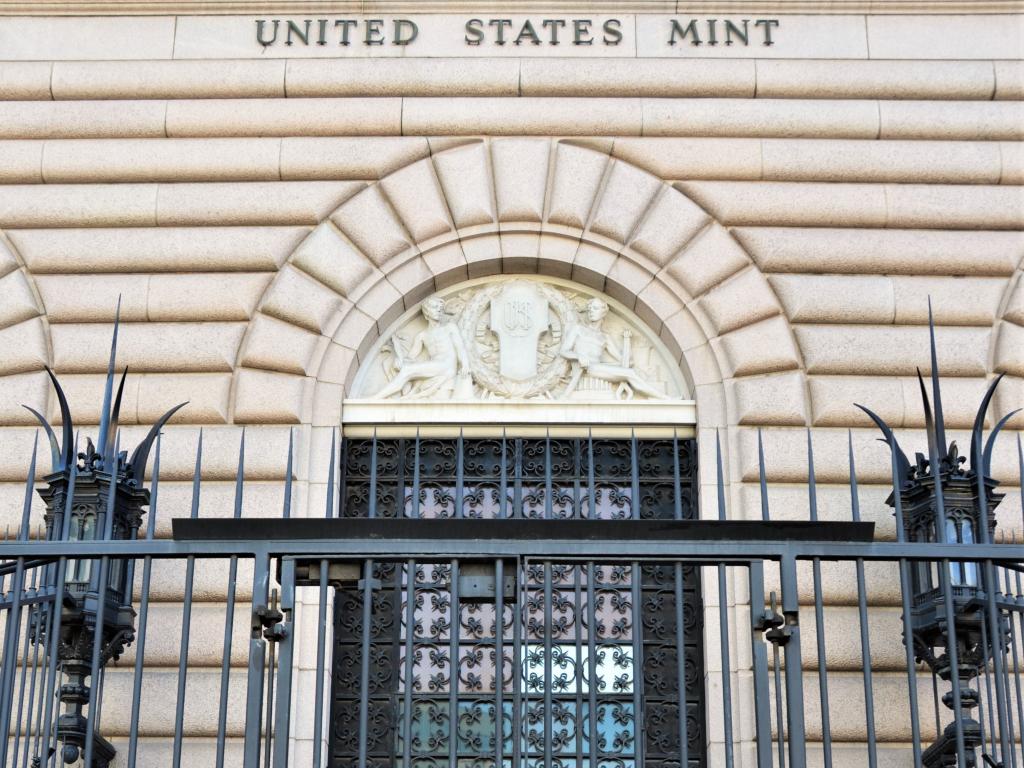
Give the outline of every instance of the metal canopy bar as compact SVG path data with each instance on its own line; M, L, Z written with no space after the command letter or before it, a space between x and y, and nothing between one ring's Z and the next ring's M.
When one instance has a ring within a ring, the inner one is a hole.
M669 540L677 541L754 542L778 541L871 543L874 533L874 522L746 521L714 520L583 520L541 519L488 520L470 519L365 519L321 518L239 520L229 519L196 521L185 518L173 519L173 538L180 541L237 540L277 542L316 539L344 539L350 541L381 539L419 539L432 542L444 541L459 542L482 540L499 540L517 542L540 542L558 539L581 543L631 539L640 543ZM574 554L571 547L565 554Z

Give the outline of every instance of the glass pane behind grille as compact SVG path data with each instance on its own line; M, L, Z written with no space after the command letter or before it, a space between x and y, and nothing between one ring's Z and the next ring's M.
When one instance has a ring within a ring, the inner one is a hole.
M461 562L437 561L426 552L418 560L364 563L362 577L336 589L330 751L334 768L414 766L597 768L680 765L679 702L685 697L690 766L704 765L703 660L699 572L683 563L521 562L513 593L501 598L501 622L497 621L497 599L459 598ZM696 444L694 440L466 439L346 439L342 460L342 515L347 517L649 519L693 518L697 511ZM679 696L679 656L684 656L684 697ZM683 621L683 642L676 629Z

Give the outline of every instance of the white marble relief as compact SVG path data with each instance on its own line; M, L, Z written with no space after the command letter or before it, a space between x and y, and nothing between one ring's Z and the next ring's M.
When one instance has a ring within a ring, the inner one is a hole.
M622 401L682 399L684 394L678 370L651 332L613 302L577 285L529 277L502 277L458 286L425 299L418 309L403 316L380 341L358 374L353 389L356 398L446 401L451 400L595 400Z

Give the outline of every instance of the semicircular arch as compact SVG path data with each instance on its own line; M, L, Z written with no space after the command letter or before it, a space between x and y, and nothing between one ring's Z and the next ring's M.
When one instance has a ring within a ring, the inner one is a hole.
M809 411L803 366L793 333L769 282L730 231L676 187L598 147L574 141L540 138L497 138L468 141L402 167L348 198L299 245L266 290L241 345L235 372L233 418L238 422L277 420L303 423L315 407L317 385L332 386L343 396L361 360L389 324L432 292L466 279L502 274L537 274L571 280L611 296L645 321L672 351L695 393L702 425L759 424L805 425Z

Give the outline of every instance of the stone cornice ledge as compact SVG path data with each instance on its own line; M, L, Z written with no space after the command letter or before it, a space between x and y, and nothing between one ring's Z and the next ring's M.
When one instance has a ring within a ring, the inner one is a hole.
M629 429L647 427L679 427L682 437L684 427L693 427L696 422L696 403L690 400L636 401L548 401L540 400L518 401L464 401L430 402L407 400L346 399L343 403L341 421L346 429L360 426L378 428L391 426L402 427L428 424L442 429L482 427L492 430L497 426L531 426L555 430L594 424L595 406L601 407L601 424L605 427L617 426Z
M105 0L38 0L34 2L0 0L0 16L23 15L203 15L230 14L354 14L474 12L487 13L539 12L590 13L684 13L688 15L724 13L795 14L962 14L1017 13L1024 11L1024 0Z

